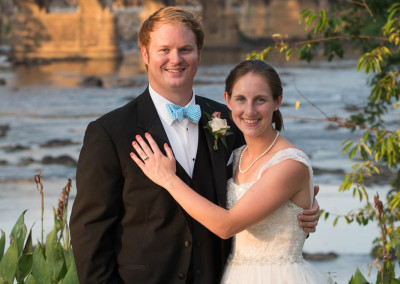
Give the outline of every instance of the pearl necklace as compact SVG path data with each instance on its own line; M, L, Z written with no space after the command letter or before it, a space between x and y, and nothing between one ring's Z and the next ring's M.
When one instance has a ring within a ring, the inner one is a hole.
M270 146L260 155L253 161L247 169L243 170L241 168L242 157L244 153L248 148L246 144L246 146L242 151L240 155L239 162L239 171L242 173L246 173L254 164L257 161L262 157L269 152L274 145L277 140L277 139L279 135L279 131L278 130L275 138Z

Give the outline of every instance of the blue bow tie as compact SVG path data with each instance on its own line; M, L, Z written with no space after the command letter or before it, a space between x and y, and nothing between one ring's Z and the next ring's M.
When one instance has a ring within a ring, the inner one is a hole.
M173 121L177 120L180 122L182 121L184 117L186 117L191 121L197 124L201 117L201 110L199 105L193 105L186 107L181 107L177 105L173 104L167 104L166 107Z

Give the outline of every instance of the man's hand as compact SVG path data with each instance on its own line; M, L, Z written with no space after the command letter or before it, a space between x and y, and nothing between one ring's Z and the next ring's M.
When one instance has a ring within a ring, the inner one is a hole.
M318 220L320 216L320 210L319 205L315 197L319 191L319 186L314 186L314 199L312 208L303 211L303 214L299 215L298 216L299 225L305 232L309 233L314 232L316 231L316 227L318 223Z

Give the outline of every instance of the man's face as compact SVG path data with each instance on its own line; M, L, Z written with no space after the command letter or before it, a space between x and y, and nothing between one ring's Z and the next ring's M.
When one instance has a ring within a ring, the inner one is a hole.
M193 80L199 64L199 51L197 47L194 33L188 28L182 25L176 24L160 24L150 35L150 43L147 51L145 47L141 48L143 60L148 67L148 76L150 84L155 91L160 94L173 101L177 95L186 96L192 96L192 92Z

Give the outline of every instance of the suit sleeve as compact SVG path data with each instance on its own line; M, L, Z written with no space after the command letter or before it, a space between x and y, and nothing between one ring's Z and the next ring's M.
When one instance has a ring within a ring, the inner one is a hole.
M122 197L123 178L116 149L110 137L103 127L97 122L91 122L87 128L82 149L79 158L76 177L77 193L73 206L70 225L71 231L71 241L80 283L118 283L116 251L115 247L116 243L114 236L120 216Z

